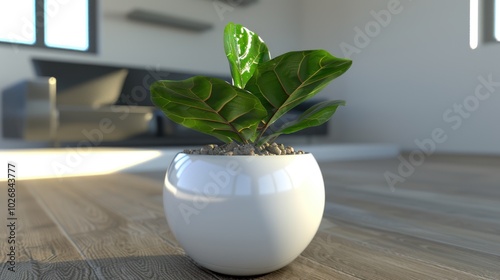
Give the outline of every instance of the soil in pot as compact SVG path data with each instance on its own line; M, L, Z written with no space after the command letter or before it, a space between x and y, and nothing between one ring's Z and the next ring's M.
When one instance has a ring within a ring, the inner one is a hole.
M187 154L202 155L226 155L224 156L241 155L269 156L278 155L290 155L303 154L305 153L301 150L296 151L293 147L282 144L274 143L265 143L261 145L249 144L239 144L235 142L232 142L227 144L221 145L211 144L204 146L199 149L187 149L182 152Z

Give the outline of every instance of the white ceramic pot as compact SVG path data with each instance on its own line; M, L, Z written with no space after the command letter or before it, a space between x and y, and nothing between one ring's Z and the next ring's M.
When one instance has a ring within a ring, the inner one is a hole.
M163 194L164 208L168 223L177 240L191 258L202 266L220 273L234 275L254 275L267 273L281 268L293 261L309 244L317 231L323 214L325 199L323 178L319 167L312 154L273 156L226 156L192 155L179 153L174 159L167 172Z

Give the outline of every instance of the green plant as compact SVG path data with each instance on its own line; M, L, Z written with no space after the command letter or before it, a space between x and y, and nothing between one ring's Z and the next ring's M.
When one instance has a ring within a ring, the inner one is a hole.
M182 81L164 80L156 81L151 86L151 97L154 104L164 112L167 117L181 125L214 136L227 143L233 141L246 144L251 143L259 144L275 140L279 135L293 133L306 128L323 124L332 117L338 107L345 104L343 100L326 101L318 103L307 110L295 120L284 124L271 134L267 131L279 118L296 106L315 95L334 79L346 72L353 62L348 59L336 58L324 50L310 50L289 52L271 59L267 46L257 34L238 24L229 23L224 30L224 49L229 62L233 81L232 85L223 80L209 77L197 76Z

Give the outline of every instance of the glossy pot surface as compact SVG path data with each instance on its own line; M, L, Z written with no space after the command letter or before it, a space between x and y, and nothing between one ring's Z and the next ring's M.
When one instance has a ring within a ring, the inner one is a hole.
M267 273L283 267L290 263L308 246L318 229L323 213L325 201L324 184L320 169L312 154L273 156L225 156L191 155L179 153L172 162L166 175L163 196L165 212L169 226L179 243L190 257L203 266L216 272L233 275L254 275Z

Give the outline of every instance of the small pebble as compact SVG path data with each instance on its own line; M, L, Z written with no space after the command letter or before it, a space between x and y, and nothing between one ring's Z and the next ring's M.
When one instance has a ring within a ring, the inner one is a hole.
M277 155L281 155L281 151L278 146L273 146L272 144L269 148L268 146L268 151L273 154Z

